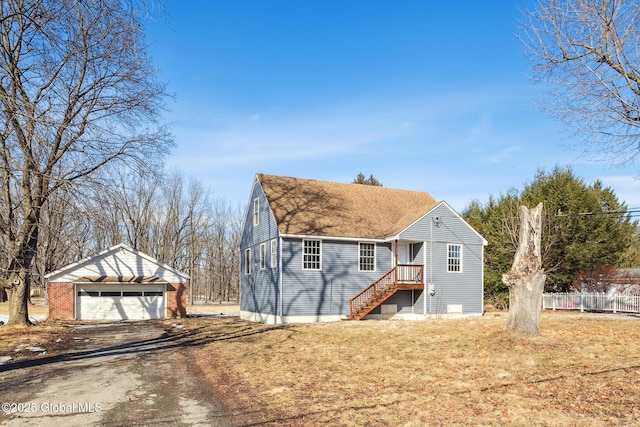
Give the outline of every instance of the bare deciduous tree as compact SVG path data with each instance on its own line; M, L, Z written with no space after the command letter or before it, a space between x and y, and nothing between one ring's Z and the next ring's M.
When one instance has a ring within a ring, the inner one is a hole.
M157 124L165 87L157 82L143 43L142 18L144 13L135 3L116 0L6 0L0 4L0 182L0 232L4 245L6 264L0 284L10 295L10 324L29 324L27 306L30 274L38 243L43 207L53 193L117 160L143 165L158 157L168 149L170 138L165 129Z
M521 38L538 80L551 84L549 94L544 107L553 115L568 124L579 134L586 137L585 151L604 159L620 163L634 161L640 153L640 55L640 2L633 0L538 0L535 9L526 13Z
M186 181L180 172L175 171L167 175L153 174L141 175L131 172L111 171L111 185L101 187L92 193L94 204L90 216L93 220L91 233L99 249L122 242L126 243L190 275L189 302L200 300L229 300L237 297L239 260L237 250L241 229L242 212L233 210L222 200L209 201L209 194L197 180Z

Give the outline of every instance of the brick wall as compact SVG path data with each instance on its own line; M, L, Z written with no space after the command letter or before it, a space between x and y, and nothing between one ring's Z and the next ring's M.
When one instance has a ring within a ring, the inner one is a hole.
M49 308L49 313L48 320L74 320L74 288L73 283L49 283L48 286Z
M167 285L166 299L167 305L167 317L175 318L178 317L186 317L186 284L171 283Z

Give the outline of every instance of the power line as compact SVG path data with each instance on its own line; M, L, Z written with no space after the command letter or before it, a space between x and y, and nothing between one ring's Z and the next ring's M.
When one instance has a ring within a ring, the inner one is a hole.
M563 213L560 209L555 216L558 217L581 216L588 216L595 217L595 219L600 219L626 217L628 216L633 218L636 217L640 217L640 208L626 208L628 209L608 210L597 211L574 213Z

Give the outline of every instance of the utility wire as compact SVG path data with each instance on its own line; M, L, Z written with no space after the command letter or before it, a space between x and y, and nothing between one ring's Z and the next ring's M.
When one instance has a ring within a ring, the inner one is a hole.
M640 208L630 208L626 209L612 210L594 211L590 212L570 213L562 213L561 209L555 216L558 217L581 216L588 216L597 217L594 219L604 219L609 218L624 217L628 216L633 218L636 217L640 217Z

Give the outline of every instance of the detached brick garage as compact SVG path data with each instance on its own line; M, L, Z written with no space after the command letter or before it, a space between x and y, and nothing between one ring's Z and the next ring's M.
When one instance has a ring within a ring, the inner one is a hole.
M120 244L45 275L48 280L49 306L49 320L139 320L186 316L186 285L190 277L145 254L123 244Z

